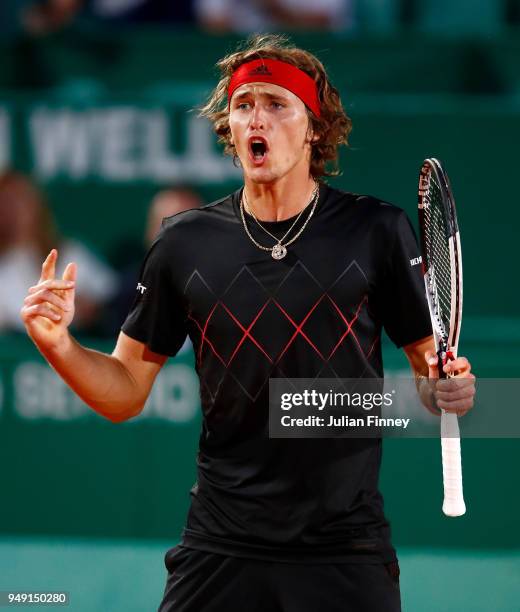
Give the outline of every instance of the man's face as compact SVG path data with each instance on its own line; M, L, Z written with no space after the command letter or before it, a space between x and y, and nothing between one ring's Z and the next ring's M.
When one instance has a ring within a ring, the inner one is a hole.
M256 183L269 183L286 175L297 166L308 168L310 163L309 120L304 103L294 94L281 86L265 83L247 83L236 89L231 99L229 121L232 140L246 176Z

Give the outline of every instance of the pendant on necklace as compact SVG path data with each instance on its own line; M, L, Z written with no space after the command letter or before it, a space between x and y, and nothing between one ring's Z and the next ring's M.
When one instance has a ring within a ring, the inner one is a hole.
M273 247L271 252L273 259L278 260L280 260L286 256L287 252L287 250L285 246L280 243L278 243Z

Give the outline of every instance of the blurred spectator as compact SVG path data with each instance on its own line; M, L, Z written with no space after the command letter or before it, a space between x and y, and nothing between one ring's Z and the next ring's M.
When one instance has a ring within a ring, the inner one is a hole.
M28 177L13 171L0 172L0 287L0 331L24 331L19 313L29 287L35 284L40 275L42 262L52 248L57 248L59 253L57 274L61 276L67 262L74 261L78 266L74 329L93 334L98 331L103 306L117 291L117 275L85 246L76 240L66 239L59 236L43 196Z
M196 14L200 25L207 30L214 32L260 32L270 30L287 30L296 29L319 30L343 30L352 28L352 5L354 0L194 0Z
M33 1L32 5L23 13L23 21L26 31L33 34L46 34L60 29L70 24L78 15L96 20L102 20L108 24L118 25L151 23L168 25L193 23L194 19L192 0L43 0Z
M81 5L80 0L41 0L32 3L24 10L20 12L20 17L23 29L30 34L37 35L42 35L51 33L69 24L74 18Z
M115 19L122 22L133 23L182 24L193 23L194 17L193 4L192 0L82 0L88 6L90 14L96 17L106 19Z
M200 197L195 191L188 187L172 187L158 192L151 202L147 219L147 226L145 232L145 245L147 250L150 247L160 230L163 219L183 211L200 207L203 203Z
M181 186L164 189L157 193L151 202L148 212L146 225L141 249L136 253L132 263L128 265L121 271L120 276L119 290L113 301L111 310L113 319L110 332L114 334L118 332L129 311L136 294L136 286L141 265L145 255L159 232L163 219L186 210L199 207L204 203L198 193L189 187Z

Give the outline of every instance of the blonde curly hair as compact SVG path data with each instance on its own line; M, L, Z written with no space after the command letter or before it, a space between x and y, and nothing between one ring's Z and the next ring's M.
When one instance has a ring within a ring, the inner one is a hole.
M323 65L314 55L293 45L286 36L279 34L252 35L237 51L226 56L217 63L221 76L220 80L203 107L199 109L199 115L207 118L212 122L214 130L218 137L218 142L224 145L224 153L233 156L235 164L238 159L235 148L231 141L227 93L232 74L241 65L255 59L274 59L283 61L297 67L313 78L317 86L321 114L318 118L306 107L309 120L309 126L318 140L311 143L311 153L310 174L315 178L338 175L338 147L343 144L348 146L348 137L352 128L352 122L343 109L338 91L330 82Z

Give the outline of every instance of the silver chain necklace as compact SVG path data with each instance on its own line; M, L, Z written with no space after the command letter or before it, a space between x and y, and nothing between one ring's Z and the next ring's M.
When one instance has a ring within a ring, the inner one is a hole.
M258 219L254 213L248 202L247 197L244 190L244 193L243 191L244 209L251 215L258 226L271 237L275 239L278 244L278 242L282 243L296 225L303 213L307 207L312 202L315 195L315 191L313 190L309 204L302 209L283 237L279 239L278 237L274 235L265 228Z
M241 216L245 231L249 238L256 246L262 250L271 252L271 256L276 260L281 260L287 255L287 247L291 244L301 235L314 213L319 197L319 185L316 181L309 203L302 209L289 229L282 238L278 238L266 229L255 216L252 210L249 206L245 194L245 190L243 190L240 202L240 208ZM272 247L266 247L258 243L252 236L246 223L244 211L246 204L250 214L261 229L274 239L277 243ZM284 244L283 242L293 229L305 211L312 205L309 215L300 229L295 236Z

